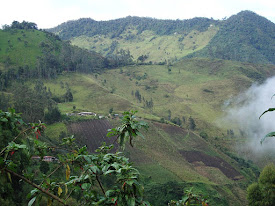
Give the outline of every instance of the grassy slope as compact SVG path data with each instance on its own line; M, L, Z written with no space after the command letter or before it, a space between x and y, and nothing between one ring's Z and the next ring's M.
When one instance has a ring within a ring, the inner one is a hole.
M140 94L148 101L152 98L154 103L152 114L167 119L169 109L172 113L172 118L177 117L182 118L183 115L187 121L190 115L194 118L200 130L204 130L211 131L210 125L213 125L217 117L221 114L224 101L237 94L252 84L255 80L244 75L240 68L247 68L251 71L255 70L255 73L259 72L262 77L267 76L268 72L266 70L274 71L274 67L266 68L258 68L250 64L245 64L234 62L217 60L213 61L205 59L199 59L195 60L189 60L183 61L171 68L170 74L166 66L150 66L128 67L122 69L123 73L119 70L111 70L99 76L98 80L102 81L106 80L105 88L113 89L116 93L139 106L142 107L144 103L138 103L136 99L132 94L139 90ZM138 80L138 78L147 75L146 79ZM151 113L148 108L147 113Z
M248 87L259 76L264 78L274 73L274 67L255 65L229 61L200 59L184 60L173 67L169 73L167 66L132 66L106 71L98 76L70 73L61 76L55 80L45 81L46 86L51 88L52 92L57 95L65 94L65 89L61 88L60 82L68 83L74 96L74 102L58 104L62 112L71 112L74 105L78 111L91 111L101 114L107 115L110 108L114 108L115 114L131 109L138 109L140 116L149 120L160 120L160 116L167 119L168 110L172 110L172 118L185 116L186 120L192 115L197 125L197 132L204 130L211 136L220 135L223 131L216 129L215 122L222 112L222 105L225 100L237 94L242 90ZM240 165L234 160L228 157L197 135L189 134L184 130L178 131L177 127L170 126L170 130L161 124L151 122L149 131L146 135L146 141L140 140L136 141L136 149L127 151L127 153L142 173L148 188L157 187L156 183L164 185L171 181L208 185L209 190L215 189L220 195L219 202L224 197L239 202L235 205L241 205L241 199L245 199L245 191L239 187L237 182L225 176L219 169L201 164L195 165L186 161L179 151L200 151L211 156L221 157L235 168L247 179L253 179L253 174L248 170L240 170ZM154 105L153 110L147 109L131 94L137 90L147 100L153 99ZM246 77L248 68L254 75L249 74L250 78ZM240 191L240 197L236 197L236 191ZM187 122L182 126L187 129ZM244 184L241 179L239 184ZM233 191L233 187L228 185L235 185Z
M6 58L9 57L11 61L10 63L17 66L23 66L28 65L32 69L35 65L37 56L41 56L42 54L41 48L37 47L42 41L46 39L46 35L43 32L35 30L15 30L11 32L10 31L6 31L0 30L0 62L4 62L8 59Z
M135 60L142 55L148 55L149 57L146 62L150 61L155 62L173 61L185 57L189 58L198 57L216 58L237 61L267 64L274 64L274 47L275 49L274 38L275 24L265 18L258 15L250 11L242 11L237 14L232 16L225 20L217 22L209 22L205 25L205 19L201 19L193 22L191 27L182 26L180 30L172 30L173 26L177 21L170 21L171 31L167 30L165 34L161 33L161 35L154 30L153 25L142 30L141 32L135 24L127 23L127 18L104 22L102 24L99 22L91 24L84 23L79 20L78 21L65 23L52 30L60 34L61 38L65 36L70 39L73 44L87 49L96 51L104 55L115 54L116 49L129 49ZM116 42L117 45L111 49L111 45ZM118 31L120 35L110 35ZM78 27L80 28L75 32L71 31ZM121 24L113 25L120 20ZM127 25L121 27L123 21ZM121 29L124 31L120 34ZM145 22L151 20L147 19Z
M109 70L97 76L77 74L68 74L59 78L58 81L52 80L46 82L46 86L50 87L53 93L60 96L65 93L65 89L61 87L60 82L68 83L72 90L74 101L60 104L60 108L63 113L71 112L74 106L81 111L92 111L100 114L107 115L110 108L113 108L115 113L120 113L126 110L133 109L139 110L139 115L147 119L160 120L161 117L168 119L168 110L171 110L172 118L177 117L181 118L185 117L186 121L183 125L184 129L188 127L188 119L191 115L195 121L198 131L205 131L211 136L221 136L230 126L223 131L216 129L215 122L222 113L222 108L224 101L236 95L241 91L247 88L258 78L263 79L274 74L274 66L265 66L236 62L217 60L212 61L205 59L196 59L192 60L185 60L170 68L172 72L168 72L167 66L159 66L155 65L145 66L132 66L119 69ZM146 108L143 101L140 104L133 94L138 90L144 100L150 101L152 97L154 105L153 110ZM249 74L247 78L247 71L251 71Z
M103 35L97 35L92 37L82 36L73 38L71 41L73 45L76 45L89 50L93 50L106 56L110 51L110 46L115 40L118 44L116 48L118 50L122 49L126 50L129 49L135 61L140 55L146 55L150 57L145 62L153 61L151 62L163 62L166 60L174 61L173 60L179 59L195 51L197 51L205 47L216 33L219 28L213 25L204 32L194 30L189 33L184 34L180 34L176 33L172 35L157 35L152 31L147 30L142 32L141 34L137 34L137 30L133 27L128 29L119 36L119 37L111 39L109 36ZM128 40L126 36L130 34L136 36L132 39Z
M219 60L197 59L193 60L185 60L170 68L172 72L168 72L167 66L133 66L107 71L97 76L77 73L68 73L60 76L56 79L45 81L45 85L50 88L53 94L60 96L66 92L59 82L68 83L74 96L74 102L58 104L63 113L71 112L74 106L81 111L93 111L97 113L107 115L110 108L114 108L115 114L131 109L138 109L140 116L149 120L158 120L162 117L167 118L168 110L172 110L172 118L185 116L186 120L190 115L196 120L198 131L204 130L211 134L217 134L214 125L215 120L222 112L220 106L224 100L250 85L256 78L268 76L268 72L274 70L272 66L267 67ZM245 192L238 184L244 184L242 180L237 182L227 177L218 169L200 163L196 165L188 162L178 151L199 151L212 156L221 157L239 171L244 177L249 178L248 171L241 172L238 163L222 153L210 144L197 135L193 134L174 126L159 124L152 121L150 125L150 129L146 136L146 141L140 140L136 141L136 149L126 151L130 157L141 171L148 189L156 187L160 184L166 184L171 181L192 184L204 191L218 191L219 201L225 196L229 199L238 201L235 205L240 205L245 197ZM35 58L24 61L24 52L17 52L25 50L32 58L34 53L28 53L28 45L22 44L17 38L20 33L14 33L10 41L12 44L16 39L19 43L7 50L15 53L10 53L12 62L21 65L31 65ZM46 136L53 136L53 141L57 141L61 131L68 131L62 122L49 126ZM152 111L143 107L131 93L140 90L141 95L147 100L153 99L154 107ZM42 41L41 33L29 31L36 44ZM240 191L240 197L236 197L236 191ZM188 127L186 122L184 128ZM54 132L59 129L59 133ZM222 201L219 205L224 205Z

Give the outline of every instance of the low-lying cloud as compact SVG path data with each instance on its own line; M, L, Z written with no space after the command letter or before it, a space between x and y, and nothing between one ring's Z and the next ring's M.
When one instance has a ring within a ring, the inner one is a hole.
M227 101L224 110L226 114L223 120L228 125L234 125L235 131L237 127L237 129L243 133L243 136L247 138L246 143L238 145L240 147L244 150L250 150L250 152L259 155L263 155L267 151L275 151L275 139L271 138L263 142L261 146L260 141L266 134L270 132L275 131L275 112L269 112L265 114L259 119L260 115L269 108L275 107L275 96L271 98L275 93L275 77L267 79L263 84L255 84L250 87L247 91L241 94L237 97Z

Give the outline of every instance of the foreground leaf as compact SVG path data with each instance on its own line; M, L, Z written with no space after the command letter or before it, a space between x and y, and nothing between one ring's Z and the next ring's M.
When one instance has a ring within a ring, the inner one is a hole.
M70 168L68 164L66 166L66 179L69 180L70 176Z
M32 206L36 199L36 196L34 197L29 201L28 206Z
M60 186L58 189L58 195L60 196L62 193L62 188Z
M262 138L260 142L261 142L262 145L263 142L263 140L264 142L266 138L269 137L275 137L275 132L271 132L269 133Z
M260 115L259 120L265 113L275 111L275 108L269 108L269 109L265 111Z

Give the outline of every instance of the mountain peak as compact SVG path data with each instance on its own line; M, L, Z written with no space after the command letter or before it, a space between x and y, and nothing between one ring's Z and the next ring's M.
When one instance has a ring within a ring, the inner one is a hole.
M248 21L251 21L251 23L260 23L260 24L264 23L264 24L268 22L272 24L274 24L274 23L262 16L261 16L254 12L249 10L245 10L240 12L235 15L234 15L227 19L229 20L232 19L237 20L235 19L240 19Z
M259 16L259 15L252 11L248 10L244 10L236 14L239 15L253 15L251 14L255 15Z

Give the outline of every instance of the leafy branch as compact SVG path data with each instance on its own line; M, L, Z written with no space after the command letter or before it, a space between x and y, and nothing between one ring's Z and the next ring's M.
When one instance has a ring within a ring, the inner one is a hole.
M266 138L271 137L275 137L275 132L271 132L267 134L261 139L260 143L262 144L265 140ZM260 115L259 119L265 114L268 112L272 112L275 111L275 108L269 108L269 109L265 111ZM270 98L272 99L275 95L275 94Z
M22 180L35 188L28 196L33 198L29 202L29 206L35 203L37 197L43 194L49 197L48 202L55 200L65 205L68 198L72 195L82 194L78 200L81 204L90 205L151 205L143 199L143 188L139 182L139 173L136 169L132 167L128 159L121 152L111 153L110 152L114 145L107 146L105 143L98 148L94 154L89 154L86 146L78 147L74 142L73 136L63 139L62 143L58 149L64 148L65 153L59 155L58 166L47 175L43 174L43 179L39 186L34 182L39 180L35 179L33 174L20 174L20 170L16 171L16 165L13 161L13 156L8 154L12 151L21 149L20 153L38 154L43 162L43 155L47 155L47 151L52 148L36 139L41 133L45 126L41 122L37 124L23 124L27 128L18 133L13 140L18 140L19 144L12 141L1 150L0 159L0 171L5 172L11 181L10 174ZM116 132L122 145L125 145L125 139L129 138L129 142L132 147L132 138L140 135L139 128L147 128L147 124L142 122L137 121L134 115L137 112L126 112L122 120L122 126L112 130ZM3 113L1 110L0 115L1 119L0 124L1 129L19 131L19 124L14 123L21 116L11 111L14 113ZM65 181L57 180L53 177L63 166L65 167ZM107 187L101 179L105 180L107 177L112 178L115 184ZM35 144L31 146L27 144L20 144L24 137ZM103 194L96 194L99 188ZM32 134L36 134L36 138L31 136ZM18 118L9 118L14 116Z

